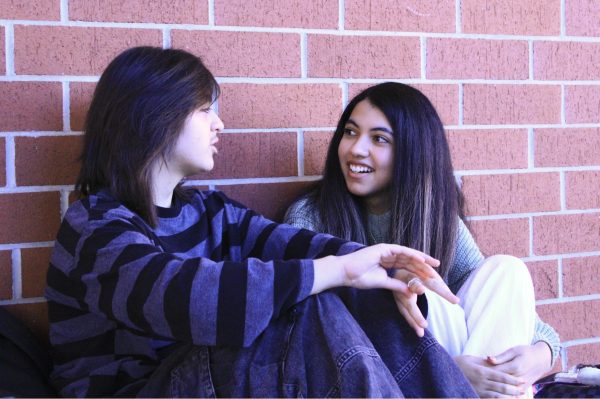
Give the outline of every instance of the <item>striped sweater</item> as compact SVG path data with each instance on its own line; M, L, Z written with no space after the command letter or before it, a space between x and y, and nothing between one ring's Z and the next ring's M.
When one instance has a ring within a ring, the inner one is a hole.
M48 272L46 293L50 323L50 338L54 360L53 381L62 395L71 397L94 396L135 396L161 361L161 350L176 342L191 342L198 345L249 346L274 318L309 295L313 282L313 259L327 255L348 253L358 249L360 245L270 221L215 191L203 192L195 191L188 200L175 198L172 208L158 208L158 224L154 229L104 190L70 205L57 236Z

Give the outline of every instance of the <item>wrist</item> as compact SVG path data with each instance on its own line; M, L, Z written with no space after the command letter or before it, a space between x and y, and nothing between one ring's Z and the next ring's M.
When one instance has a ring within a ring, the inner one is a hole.
M342 261L343 256L325 256L327 257L320 258L313 261L314 267L314 278L313 287L310 295L318 293L331 288L347 285L346 276L343 260Z

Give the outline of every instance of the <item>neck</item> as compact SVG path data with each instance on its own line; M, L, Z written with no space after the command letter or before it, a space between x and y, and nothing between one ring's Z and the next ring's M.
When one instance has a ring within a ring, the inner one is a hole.
M386 194L380 194L371 197L367 197L364 199L364 203L368 212L372 214L382 214L386 212L390 209L390 196Z
M166 208L170 207L172 203L173 193L175 188L183 178L184 176L175 175L175 174L168 170L167 166L162 162L157 162L154 167L152 172L153 176L152 180L153 184L152 191L154 205Z

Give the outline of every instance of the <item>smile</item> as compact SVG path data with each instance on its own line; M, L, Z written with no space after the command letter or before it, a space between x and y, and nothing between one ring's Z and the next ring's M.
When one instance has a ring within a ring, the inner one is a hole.
M348 165L351 172L356 173L370 173L374 172L374 169L363 165L350 164Z

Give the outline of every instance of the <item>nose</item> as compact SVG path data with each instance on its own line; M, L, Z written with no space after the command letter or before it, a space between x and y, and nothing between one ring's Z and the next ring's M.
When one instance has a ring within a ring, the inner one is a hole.
M367 157L369 154L369 145L367 137L366 139L363 135L359 135L356 139L352 145L350 150L352 155L358 157Z
M213 130L217 130L215 131L220 132L224 129L224 124L218 115L215 112L214 117L215 115L215 119L213 122Z

